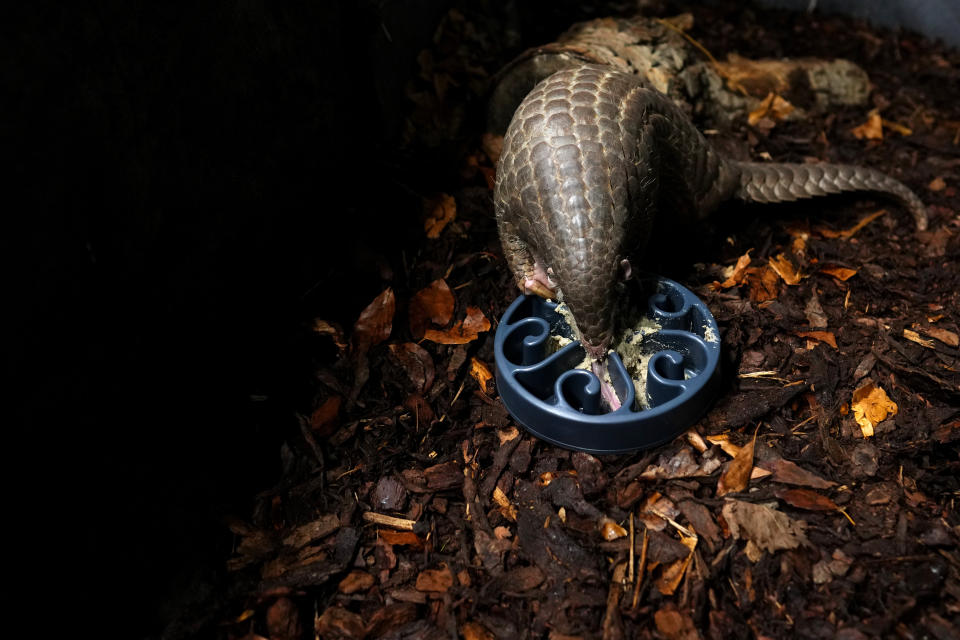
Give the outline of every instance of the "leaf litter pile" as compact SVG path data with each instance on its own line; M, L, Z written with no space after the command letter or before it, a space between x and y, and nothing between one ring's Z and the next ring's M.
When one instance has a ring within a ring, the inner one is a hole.
M227 638L666 638L787 637L822 638L956 638L960 632L960 461L960 268L960 94L960 56L913 35L877 32L847 19L737 11L732 7L695 10L688 34L708 50L775 57L785 41L796 45L791 55L844 56L865 68L874 84L870 104L793 118L788 98L770 93L748 115L725 126L746 154L778 160L853 162L885 170L914 188L930 209L930 230L915 234L905 211L868 195L772 207L728 207L720 211L680 256L651 256L648 266L689 286L708 303L722 328L724 389L711 411L685 435L652 451L601 457L559 449L526 435L499 402L493 372L493 335L498 317L517 294L495 237L491 192L498 138L483 134L482 118L466 127L459 180L425 187L422 242L409 250L402 274L383 284L349 329L316 317L302 343L316 358L314 394L304 400L300 426L282 449L283 476L257 499L257 509L230 522L236 541L223 603L193 624ZM459 104L483 100L482 85L503 62L467 11L450 11L437 31L436 50L423 52L421 83L411 89L410 145L427 145L458 119Z

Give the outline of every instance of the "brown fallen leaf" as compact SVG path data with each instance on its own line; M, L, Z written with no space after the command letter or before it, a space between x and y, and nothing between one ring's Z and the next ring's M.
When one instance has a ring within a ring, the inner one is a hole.
M470 366L470 374L477 382L484 394L488 392L487 386L489 382L493 377L493 374L487 365L482 361L475 357L472 356Z
M402 367L413 384L417 392L423 393L430 389L435 379L435 368L431 355L422 347L416 343L409 342L389 345L390 353Z
M268 609L266 615L266 624L270 640L295 640L303 636L301 620L300 610L291 599L286 597L280 597Z
M799 331L795 334L800 337L816 340L827 344L837 351L838 347L835 335L829 331Z
M319 334L329 336L333 341L338 350L343 353L348 345L344 337L343 330L335 323L330 323L322 319L316 318L313 325L313 331Z
M781 253L774 257L769 258L769 265L780 277L786 284L792 286L798 284L804 277L797 269L786 255Z
M864 438L874 436L874 427L889 416L897 415L898 405L890 399L882 388L876 386L869 380L866 384L854 391L851 404L854 414L854 418L860 426Z
M700 640L700 635L692 619L688 613L678 611L672 602L668 602L665 606L658 608L654 614L654 620L658 631L669 640Z
M509 520L515 522L517 517L517 511L516 506L512 504L507 496L498 485L494 490L492 496L493 500L500 508L500 513Z
M364 309L356 323L351 338L351 355L354 367L354 380L349 399L351 403L356 400L362 388L369 377L369 364L367 358L367 353L371 347L387 339L392 331L392 325L395 308L395 298L392 288L387 288Z
M425 570L420 573L417 578L415 587L417 591L426 592L444 593L452 587L454 578L449 568L444 565L441 569L429 570Z
M716 496L721 497L729 493L743 491L749 484L752 469L756 439L759 428L758 427L751 441L740 449L725 471L720 476L717 487Z
M735 458L742 448L742 447L731 442L728 434L719 434L715 435L710 435L706 436L706 440L712 444L717 445L728 455Z
M775 492L776 496L790 505L797 508L814 511L834 511L839 510L839 506L826 496L807 489L780 489Z
M858 273L857 270L842 267L830 266L821 268L820 272L831 276L841 281L846 281Z
M776 299L779 292L779 277L776 271L768 265L763 267L752 267L747 269L747 273L746 280L749 284L750 288L749 296L751 301L758 303Z
M464 640L494 640L495 638L494 634L478 623L474 622L467 622L460 626L459 631Z
M742 284L745 277L746 269L751 264L750 251L739 257L735 266L729 269L729 272L724 282L714 282L712 286L715 290L730 288Z
M932 340L924 339L915 331L904 328L902 333L903 337L918 344L927 348L934 349L936 346Z
M946 188L946 183L942 176L938 176L933 179L927 186L930 191L937 192L941 191Z
M441 344L465 344L476 340L481 332L488 331L491 326L490 322L479 308L468 305L465 319L448 330L442 331L428 329L423 338Z
M366 626L361 616L346 609L338 606L331 606L325 610L316 622L316 631L322 638L335 638L345 640L360 640L366 636Z
M818 228L817 230L820 235L826 238L850 238L868 224L877 218L887 213L886 210L879 210L879 211L869 214L863 218L851 228L845 230L837 231L825 228Z
M852 129L851 132L857 139L880 140L883 138L883 128L882 119L877 108L869 112L866 122Z
M412 531L408 531L388 529L378 529L377 536L387 544L394 546L406 546L418 549L422 549L425 541Z
M456 218L456 203L453 197L447 194L442 193L432 198L426 199L424 202L425 217L424 228L427 238L434 239L438 238L445 227Z
M792 113L795 108L790 102L775 93L770 92L758 106L758 107L748 114L748 123L752 126L756 126L760 120L766 117L774 122L781 121Z
M355 324L351 340L352 346L355 353L365 353L371 347L389 338L392 330L392 325L395 309L395 298L392 288L388 287L364 309Z
M678 560L666 567L657 581L656 586L662 595L673 595L680 584L688 568L698 541L698 538L694 536L686 536L681 533L681 543L689 549L689 554L684 558Z
M408 315L411 332L415 338L422 338L431 323L444 327L450 322L453 314L455 302L454 295L444 279L438 279L419 291L411 298L408 308Z
M310 420L310 427L315 435L322 437L332 434L338 425L337 420L342 402L341 396L337 395L332 395L325 400L311 415Z
M362 570L355 569L348 574L338 585L338 589L341 593L348 594L352 594L368 590L375 582L374 576Z
M605 518L601 523L599 528L602 538L607 541L615 540L626 536L627 532L624 527L621 526L609 518Z
M836 483L825 479L800 467L796 464L790 461L781 458L773 462L761 462L760 465L772 472L772 480L775 482L819 489L828 489L836 485Z
M782 512L767 506L727 498L721 513L735 539L747 539L760 549L772 552L779 550L796 548L802 544L809 544L805 534L806 523L802 521L794 521Z
M922 329L923 332L940 341L954 348L960 346L960 337L957 333L944 329L936 327L928 327Z

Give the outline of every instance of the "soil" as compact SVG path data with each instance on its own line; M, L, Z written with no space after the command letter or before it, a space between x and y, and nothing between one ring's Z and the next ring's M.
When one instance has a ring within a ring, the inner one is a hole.
M497 241L491 194L495 151L484 134L483 103L491 76L521 49L548 41L575 21L623 13L622 6L563 5L536 26L524 22L513 41L499 33L491 13L463 4L445 15L402 104L406 135L383 159L410 194L398 219L411 221L396 255L373 248L371 262L386 267L368 271L340 306L323 285L301 299L300 324L287 335L300 357L277 424L284 441L263 454L278 474L249 510L237 511L221 531L234 541L215 561L229 570L168 607L167 637L322 638L610 638L843 637L957 638L960 633L960 344L960 171L960 54L914 34L879 30L846 18L745 9L733 1L713 4L652 3L654 16L692 12L690 35L716 56L846 58L866 69L874 86L870 106L837 108L796 121L737 122L714 136L718 144L750 157L799 162L809 159L866 165L887 172L913 188L930 209L929 231L915 232L908 214L895 203L865 194L774 206L727 205L695 232L664 227L642 266L694 289L719 320L724 354L722 391L713 409L684 436L651 451L602 458L556 448L528 436L505 412L490 376L496 321L517 294ZM880 139L855 136L874 106L882 118ZM733 269L749 253L749 265Z

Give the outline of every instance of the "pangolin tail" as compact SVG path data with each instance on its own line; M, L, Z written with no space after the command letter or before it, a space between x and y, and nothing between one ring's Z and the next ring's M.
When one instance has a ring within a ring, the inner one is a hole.
M742 200L763 203L789 201L844 192L869 191L887 194L901 202L909 211L915 222L917 230L925 230L927 226L927 213L924 205L914 192L897 180L883 173L873 169L848 165L734 162L730 164L739 170L740 182L734 196Z

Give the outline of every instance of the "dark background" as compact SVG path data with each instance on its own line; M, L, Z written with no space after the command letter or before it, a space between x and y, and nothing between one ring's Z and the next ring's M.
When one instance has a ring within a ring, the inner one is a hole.
M404 144L404 122L411 107L404 90L418 73L417 55L431 40L451 0L415 2L241 2L220 0L189 9L163 3L96 2L58 7L38 3L21 10L5 24L3 135L14 152L7 229L12 330L3 361L13 382L12 512L31 549L31 593L55 607L76 607L83 627L135 636L156 632L184 600L214 581L233 543L222 517L249 514L252 497L280 476L280 444L305 404L312 368L298 346L311 317L352 325L362 308L395 277L405 247L422 235L420 183L442 187L464 140L445 140L428 147ZM567 25L601 10L578 3L478 3L469 10L494 24L503 61L520 51L520 38L548 41ZM482 126L481 101L467 112Z

